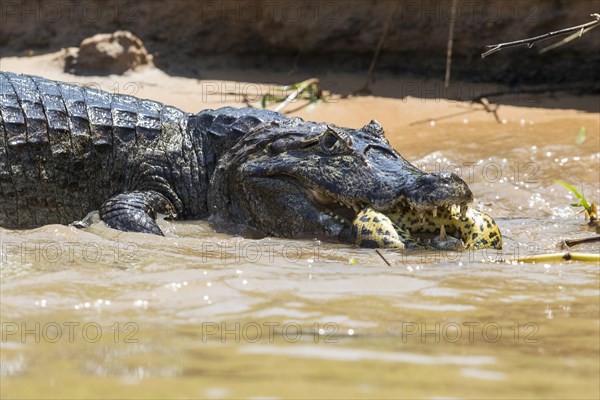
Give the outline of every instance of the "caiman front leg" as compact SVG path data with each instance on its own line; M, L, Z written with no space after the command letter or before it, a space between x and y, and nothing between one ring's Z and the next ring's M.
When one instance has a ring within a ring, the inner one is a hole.
M174 218L177 214L173 205L166 197L159 193L154 191L134 191L115 195L104 203L99 210L100 219L106 223L109 227L123 231L132 232L149 233L164 236L156 221L157 213L162 213Z

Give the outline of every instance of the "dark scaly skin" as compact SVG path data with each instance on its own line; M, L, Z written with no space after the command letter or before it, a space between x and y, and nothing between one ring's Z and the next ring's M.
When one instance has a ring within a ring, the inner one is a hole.
M162 234L155 221L157 212L179 219L195 219L207 217L252 229L262 234L286 237L325 237L352 243L351 223L359 211L367 206L385 214L407 208L419 212L429 212L434 208L457 204L465 206L472 201L472 194L465 182L452 172L425 173L406 161L386 140L381 125L374 121L357 130L301 120L266 110L224 108L192 114L154 102L24 75L0 72L0 226L8 228L31 228L51 223L66 224L82 218L89 212L98 209L102 220L119 230Z
M89 211L98 209L112 196L136 190L148 193L148 203L159 212L168 211L160 201L155 203L153 193L159 193L167 199L177 215L183 217L199 217L205 215L206 207L205 197L201 193L206 190L206 175L202 149L187 132L188 114L159 103L51 81L38 77L0 73L1 156L0 161L0 185L2 189L2 201L0 205L0 225L9 228L30 228L51 223L69 223L86 215ZM120 226L124 230L138 230L133 227ZM184 150L198 148L200 153ZM149 230L156 232L157 226Z

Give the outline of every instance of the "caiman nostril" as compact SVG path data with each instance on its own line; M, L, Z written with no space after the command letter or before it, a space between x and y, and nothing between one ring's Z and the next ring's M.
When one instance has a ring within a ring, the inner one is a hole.
M436 171L429 174L423 175L420 179L419 177L419 182L423 184L449 184L457 186L466 186L466 184L461 177L456 174L456 173L444 171Z
M439 181L440 177L433 174L425 174L421 176L420 176L417 180L418 185L432 185Z
M446 171L436 171L429 174L429 175L441 180L448 181L460 181L460 178L454 173Z

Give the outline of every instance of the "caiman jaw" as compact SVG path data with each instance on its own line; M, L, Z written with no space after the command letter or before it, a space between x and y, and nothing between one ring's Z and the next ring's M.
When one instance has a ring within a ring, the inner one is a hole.
M333 217L337 221L349 227L350 227L357 215L364 206L357 202L351 202L339 200L331 196L320 193L313 189L308 189L308 196L310 201L314 204L316 204L321 211Z
M450 242L455 239L446 236L446 231L458 238L453 244L455 250L463 247L458 230L455 226L449 224L434 224L439 216L447 216L459 213L464 219L467 215L468 203L433 206L421 205L417 207L411 207L406 199L396 199L392 212L377 211L376 206L372 208L374 212L380 212L390 218L393 223L402 222L400 229L404 229L407 234L402 239L409 242L409 247L414 247L421 244L421 239L430 241L434 238L445 243ZM323 213L331 217L337 222L346 227L355 227L358 214L363 210L372 206L359 201L340 200L333 195L323 193L318 190L307 188L307 196L310 202L315 205ZM410 246L411 242L415 246Z

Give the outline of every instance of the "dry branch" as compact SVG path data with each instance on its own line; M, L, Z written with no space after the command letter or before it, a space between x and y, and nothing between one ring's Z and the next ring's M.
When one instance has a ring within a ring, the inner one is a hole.
M588 262L593 262L597 263L600 262L600 255L596 253L586 253L574 252L566 251L568 252L533 255L521 258L519 258L513 261L528 263L532 263L545 262L569 260L575 261Z
M570 249L568 248L583 244L591 243L600 242L600 236L595 236L591 237L582 238L574 239L565 239L561 244L561 248L566 249Z
M534 43L548 39L555 36L559 36L569 34L573 32L578 32L577 37L581 36L581 35L600 24L600 14L598 13L590 14L595 20L584 24L547 33L530 38L509 42L489 45L485 47L491 49L481 54L482 59L489 55L501 50L501 49L511 47L522 45L526 45L531 48Z

